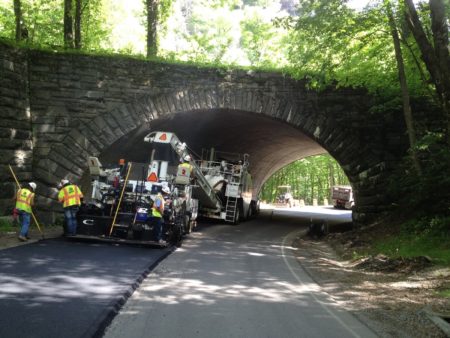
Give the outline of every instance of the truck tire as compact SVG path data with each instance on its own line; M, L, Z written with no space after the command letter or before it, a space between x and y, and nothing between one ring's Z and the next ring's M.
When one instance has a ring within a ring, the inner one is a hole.
M186 234L188 234L192 232L193 229L193 225L190 216L186 215L185 214L184 221L184 229Z
M233 225L238 225L240 222L240 208L238 207L236 211L235 216L233 223Z
M171 244L180 247L182 242L182 231L180 226L175 224L172 224L168 230L168 237L167 241Z

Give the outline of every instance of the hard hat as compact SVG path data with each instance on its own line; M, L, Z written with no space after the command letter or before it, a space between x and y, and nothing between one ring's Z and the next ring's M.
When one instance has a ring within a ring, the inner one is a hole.
M184 157L184 161L190 161L191 159L190 155L185 155Z
M69 183L70 182L66 179L62 179L61 182L61 186L63 186Z
M162 188L162 192L167 193L165 194L170 194L170 188L167 186L163 186Z
M29 185L33 190L36 190L36 186L37 187L36 183L32 182L30 182Z

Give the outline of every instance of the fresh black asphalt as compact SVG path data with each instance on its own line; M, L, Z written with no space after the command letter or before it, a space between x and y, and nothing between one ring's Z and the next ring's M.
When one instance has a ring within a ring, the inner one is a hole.
M0 338L17 337L42 337L49 338L92 337L100 334L117 309L122 304L144 277L157 263L171 252L170 248L161 249L135 246L115 245L102 243L70 241L59 238L16 247L0 251Z

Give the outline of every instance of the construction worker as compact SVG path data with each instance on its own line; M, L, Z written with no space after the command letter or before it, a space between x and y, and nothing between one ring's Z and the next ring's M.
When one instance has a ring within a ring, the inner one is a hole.
M193 178L194 173L193 172L193 167L190 163L191 159L190 155L185 155L184 157L179 160L182 162L178 165L178 169L177 176L183 176L189 178Z
M64 215L66 223L66 236L72 236L76 235L77 225L76 215L78 211L82 201L83 195L80 189L77 185L71 184L68 180L64 179L59 183L61 188L59 192L58 197L59 202L63 203Z
M154 202L152 206L152 219L151 221L153 226L153 230L155 241L161 244L165 244L165 242L162 238L163 219L164 211L164 203L165 205L164 197L167 197L170 193L170 188L167 186L163 186L160 193L156 195Z
M28 234L30 223L32 211L32 207L34 204L34 196L35 196L34 192L37 186L35 182L30 182L26 186L22 188L17 192L16 201L16 209L18 210L21 227L20 233L18 237L19 241L26 241L29 239Z

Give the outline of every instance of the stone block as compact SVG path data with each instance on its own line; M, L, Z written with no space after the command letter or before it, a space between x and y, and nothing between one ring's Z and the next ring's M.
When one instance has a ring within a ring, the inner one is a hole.
M42 125L54 125L55 123L55 117L53 116L46 116L34 115L32 119L33 123L33 124Z
M0 199L8 199L14 201L14 199L16 192L17 191L15 182L14 181L12 182L4 182L0 183ZM11 203L14 204L14 202Z
M2 149L8 149L17 150L28 151L32 149L32 141L30 140L22 140L13 138L9 138L5 139L4 138L0 138L0 142Z
M53 160L60 165L61 165L72 171L73 167L77 167L85 164L85 161L80 161L79 151L73 152L70 150L74 148L71 148L62 144L54 147L52 152L49 154L49 158Z
M35 165L33 169L33 173L36 179L45 184L53 186L56 185L57 181L57 177L63 177L62 175L58 175L58 170L60 170L59 166L55 171L51 171L46 168L42 168L40 164L36 165Z
M33 131L39 133L54 133L55 131L55 125L54 123L52 124L34 124L33 127Z

